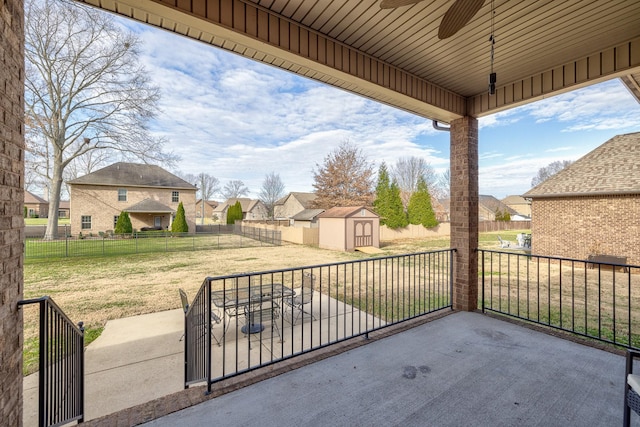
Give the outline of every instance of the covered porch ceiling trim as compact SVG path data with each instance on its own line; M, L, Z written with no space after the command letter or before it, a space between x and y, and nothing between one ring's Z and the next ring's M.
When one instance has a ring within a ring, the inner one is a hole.
M449 123L464 116L480 117L620 76L631 92L639 100L640 90L632 77L640 72L640 37L555 67L497 87L497 94L491 97L485 92L466 98L336 40L256 4L242 0L77 0L239 54L404 110L423 117Z

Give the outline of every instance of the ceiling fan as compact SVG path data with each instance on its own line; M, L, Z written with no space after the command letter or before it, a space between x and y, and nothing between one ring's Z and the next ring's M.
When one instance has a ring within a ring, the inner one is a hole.
M485 0L455 0L444 15L439 27L438 34L438 39L445 39L452 36L465 26L476 14L482 7ZM424 0L381 0L380 4L380 8L385 9L395 8L418 3Z

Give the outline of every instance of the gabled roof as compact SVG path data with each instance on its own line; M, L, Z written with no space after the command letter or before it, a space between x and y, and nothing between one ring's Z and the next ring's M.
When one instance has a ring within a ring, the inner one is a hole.
M625 194L640 194L640 132L627 134L617 135L576 161L572 164L530 190L522 196L530 198Z
M502 199L501 202L507 205L512 204L528 204L531 203L524 198L524 197L517 195L511 195Z
M336 207L329 209L322 213L317 216L319 218L346 218L354 215L358 213L361 209L365 209L378 217L378 215L370 209L362 206L350 207Z
M215 209L219 204L219 202L212 200L205 200L204 203L209 206ZM201 203L202 199L197 199L196 204L196 205L200 203Z
M214 210L216 212L222 212L230 206L232 206L238 201L240 202L243 213L249 212L257 206L260 202L260 200L253 200L249 198L231 198L217 206Z
M70 201L66 200L66 201L61 200L59 203L59 209L70 209Z
M304 209L304 210L291 217L291 219L301 221L311 221L317 217L319 215L325 211L322 209Z
M296 199L305 209L310 209L312 202L316 199L317 195L315 193L297 192L291 192L277 201L276 201L275 205L284 205L289 198L292 197Z
M479 205L490 211L495 213L498 209L502 212L508 211L511 216L517 214L517 212L493 196L489 195L479 195Z
M179 177L155 165L118 162L94 172L67 182L71 185L98 185L128 187L152 187L191 190L196 190L196 187Z
M131 213L171 213L175 212L175 210L157 201L150 199L145 199L122 210Z
M41 197L38 196L28 191L24 191L24 203L29 204L48 204L49 202Z

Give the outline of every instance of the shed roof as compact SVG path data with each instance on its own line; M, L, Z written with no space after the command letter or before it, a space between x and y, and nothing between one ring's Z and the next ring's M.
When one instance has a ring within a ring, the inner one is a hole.
M640 194L640 132L615 136L564 169L522 195L531 198L621 194Z
M179 177L156 165L128 163L122 162L118 162L101 169L68 182L71 185L94 185L117 186L140 187L149 187L170 188L190 190L196 190L196 187Z
M318 216L318 218L346 218L354 215L358 213L361 209L365 209L371 213L377 216L372 210L363 206L358 206L354 207L335 207L327 210Z

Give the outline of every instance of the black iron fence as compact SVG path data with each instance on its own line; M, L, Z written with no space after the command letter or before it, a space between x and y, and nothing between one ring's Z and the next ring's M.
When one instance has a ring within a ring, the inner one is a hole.
M640 266L629 265L485 250L479 250L482 288L482 310L494 312L555 328L589 338L629 348L640 348Z
M33 304L39 304L39 350L38 423L39 427L50 426L57 426L76 421L82 423L84 419L84 330L81 322L76 326L55 303L51 298L46 296L41 298L19 301L18 306Z
M44 240L40 238L26 238L25 243L25 258L54 258L84 256L102 256L157 252L208 250L253 247L281 245L281 231L267 230L252 227L230 226L223 226L210 232L196 233L175 233L163 231L150 231L116 235L110 232L86 233L74 236L66 235L56 240Z
M185 314L185 388L194 383L207 381L209 392L213 383L223 379L358 336L365 336L372 331L452 306L453 249L445 250L304 267L206 278Z

